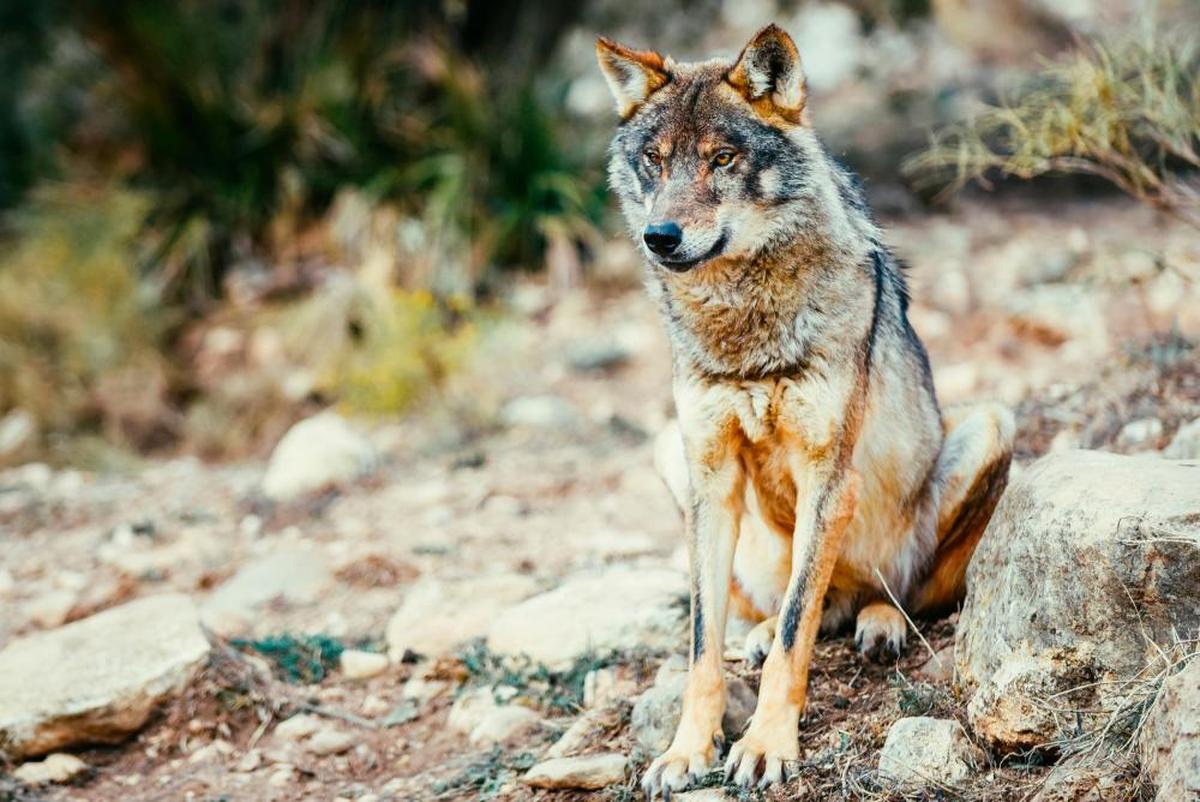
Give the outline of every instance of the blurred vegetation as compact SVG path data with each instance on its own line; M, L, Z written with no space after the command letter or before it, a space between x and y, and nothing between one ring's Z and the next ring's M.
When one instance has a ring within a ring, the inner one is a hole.
M114 439L148 446L147 440L163 436L158 405L168 383L169 367L162 350L165 333L173 320L161 304L156 285L139 277L136 270L139 234L151 209L148 198L129 191L56 187L46 187L7 220L11 247L0 255L0 410L18 408L34 411L43 427L60 431L103 422Z
M547 251L588 249L605 196L597 161L582 149L562 146L571 131L553 116L564 90L537 71L576 12L547 3L337 2L333 0L83 0L0 6L0 242L0 410L25 409L44 433L99 433L140 449L187 439L211 457L231 454L278 434L280 413L304 396L246 375L221 384L167 369L191 323L231 298L286 329L284 355L313 375L310 397L380 414L403 409L468 356L475 306L506 269L541 267ZM366 245L338 240L345 227L369 228Z
M948 181L955 190L973 180L986 185L990 176L999 174L1028 179L1050 173L1079 173L1101 177L1135 198L1200 226L1200 190L1187 172L1200 168L1200 43L1192 36L1159 32L1111 45L1092 42L1071 53L1065 60L1046 64L1033 82L1006 104L986 107L971 119L935 133L930 148L907 161L905 170L927 185Z

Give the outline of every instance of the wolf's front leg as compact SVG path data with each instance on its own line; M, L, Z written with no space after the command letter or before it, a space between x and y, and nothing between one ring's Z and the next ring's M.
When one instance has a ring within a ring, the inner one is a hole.
M732 564L742 508L743 471L730 445L718 442L701 442L689 447L692 500L690 509L685 512L691 575L691 640L690 667L683 700L681 719L670 747L650 765L641 783L648 798L661 793L665 798L702 777L712 764L722 740L721 724L726 702L722 662Z
M764 665L756 710L745 734L731 749L724 769L740 786L749 787L758 779L762 787L784 780L787 764L798 759L798 727L806 696L808 672L813 646L821 622L823 601L846 529L855 511L860 481L853 469L828 466L805 466L797 486L810 489L797 510L791 575L776 628L775 638Z

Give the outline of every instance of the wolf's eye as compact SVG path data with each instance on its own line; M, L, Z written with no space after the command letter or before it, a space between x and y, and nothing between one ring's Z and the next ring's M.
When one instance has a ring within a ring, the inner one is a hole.
M643 153L643 159L647 166L656 169L661 167L662 161L662 157L656 150L650 149L646 149Z
M717 152L713 157L711 161L714 167L721 168L727 167L732 164L736 156L736 152L726 149Z

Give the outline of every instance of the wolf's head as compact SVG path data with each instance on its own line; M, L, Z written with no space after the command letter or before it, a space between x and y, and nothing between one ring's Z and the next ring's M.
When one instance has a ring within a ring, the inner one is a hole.
M758 33L734 62L718 60L682 65L652 52L636 51L601 37L596 44L599 61L623 120L612 143L608 176L632 231L653 264L681 273L720 257L745 258L795 237L829 206L823 191L831 186L822 149L805 116L806 86L797 49L789 34L772 24Z

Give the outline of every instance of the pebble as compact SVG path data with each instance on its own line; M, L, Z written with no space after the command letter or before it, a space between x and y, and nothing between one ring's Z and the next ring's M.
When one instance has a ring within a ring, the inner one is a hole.
M317 731L309 738L305 745L308 751L319 756L326 756L346 752L356 744L356 737L350 733L330 728L326 728Z
M340 657L340 666L342 674L350 679L367 679L383 673L389 667L389 661L387 655L359 650L345 650Z
M88 769L88 765L76 756L63 753L54 753L49 755L41 761L31 762L26 762L13 771L13 776L19 781L27 785L38 785L52 783L66 783Z

